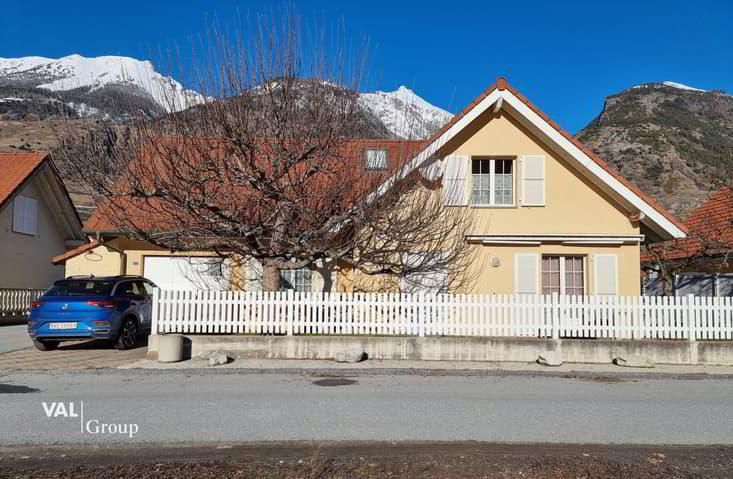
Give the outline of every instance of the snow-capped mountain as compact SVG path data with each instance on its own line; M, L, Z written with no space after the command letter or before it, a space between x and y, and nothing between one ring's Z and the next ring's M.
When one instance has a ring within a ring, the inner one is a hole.
M359 99L360 104L381 120L390 132L397 137L409 139L427 138L432 133L444 125L452 118L452 114L427 102L405 86L400 86L397 90L390 92L377 91L373 93L361 93Z
M653 88L659 85L673 88L681 90L691 91L696 92L708 92L705 90L689 86L681 83L670 81L662 81L664 82L652 83L645 83L634 86L633 89L644 88Z
M664 80L663 85L675 88L684 90L702 92L706 92L706 90L701 89L693 87L683 84L675 82L669 81L665 81Z
M89 58L74 54L58 59L40 57L0 58L0 86L21 86L56 92L66 92L73 91L91 93L109 87L134 91L137 95L149 97L158 107L167 112L178 111L202 102L202 95L186 89L177 81L170 77L159 74L151 62L120 56L105 56ZM78 106L81 102L77 101L75 110L93 111L93 105Z
M104 56L89 58L75 54L57 59L34 56L19 58L0 58L0 118L13 119L53 117L57 115L94 116L123 120L135 112L143 112L152 117L167 112L179 111L204 102L203 96L195 91L187 90L174 78L160 74L151 62L122 56ZM369 115L384 125L373 129L377 136L391 136L410 139L425 138L451 119L450 113L427 102L408 88L402 86L391 92L379 91L359 94L359 103Z

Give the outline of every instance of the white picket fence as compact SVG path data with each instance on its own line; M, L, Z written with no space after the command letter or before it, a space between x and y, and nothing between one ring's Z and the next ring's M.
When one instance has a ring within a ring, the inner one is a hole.
M0 318L9 316L18 317L27 316L30 312L32 302L40 297L46 291L41 289L0 289Z
M643 339L733 339L733 298L683 297L564 296L500 295L363 293L324 293L209 291L172 291L155 289L153 305L153 333L332 335L481 336L486 337L608 338Z

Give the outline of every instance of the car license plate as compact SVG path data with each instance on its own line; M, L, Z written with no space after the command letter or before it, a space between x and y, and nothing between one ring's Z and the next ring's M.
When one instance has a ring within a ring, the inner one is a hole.
M77 322L59 322L55 323L50 323L49 328L50 329L57 330L76 329L77 325Z

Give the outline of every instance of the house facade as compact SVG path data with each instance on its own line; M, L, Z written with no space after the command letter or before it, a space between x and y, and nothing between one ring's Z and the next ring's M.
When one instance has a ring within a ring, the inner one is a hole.
M419 144L375 194L388 189L393 182L417 171L428 180L441 185L437 191L448 208L460 209L472 218L472 229L463 240L473 245L475 258L468 273L473 279L463 292L490 294L567 294L639 295L640 244L649 241L668 240L685 237L686 228L654 201L563 130L503 79L499 79L448 124L426 141ZM168 252L103 230L103 211L98 211L86 225L86 231L101 241L58 259L57 263L65 263L67 274L108 274L112 272L143 275L165 287L183 285L180 270L203 267L211 256L205 252L172 255ZM300 290L350 290L355 283L353 273L325 267L311 270L285 272L285 284ZM235 278L244 289L256 288L258 267L246 261L244 265L225 265L224 286L231 287ZM379 139L364 150L365 168L372 166L369 162L390 160L368 150L379 150Z
M61 179L47 154L38 152L0 153L0 288L42 289L47 288L56 280L64 277L64 267L52 263L51 258L72 249L85 242L82 225Z

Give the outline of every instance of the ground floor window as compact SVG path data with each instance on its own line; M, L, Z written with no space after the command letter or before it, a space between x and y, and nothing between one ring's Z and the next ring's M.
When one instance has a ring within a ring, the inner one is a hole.
M544 255L542 258L542 294L550 294L555 293L567 295L585 295L585 287L584 258L581 256L566 256Z
M312 272L310 269L302 268L302 269L280 270L280 276L281 282L280 289L281 291L292 290L299 292L308 292L312 291Z

